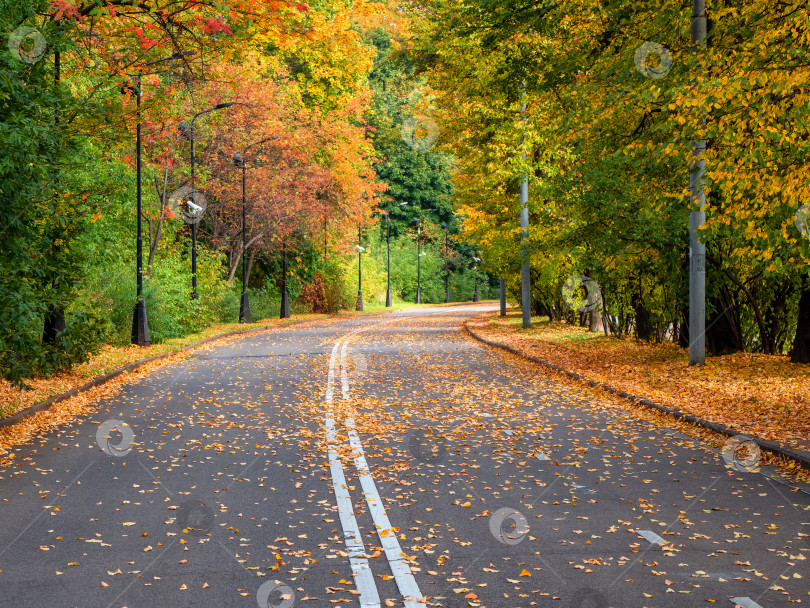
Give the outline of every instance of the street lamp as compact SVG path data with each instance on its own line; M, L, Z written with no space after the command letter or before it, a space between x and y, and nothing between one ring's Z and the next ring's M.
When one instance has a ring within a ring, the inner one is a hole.
M417 261L417 285L416 304L421 304L421 241L421 220L418 217L413 220L417 228L417 248L418 252Z
M129 85L122 88L122 93L130 93L136 97L136 211L137 236L136 245L136 302L134 310L131 337L131 342L136 345L147 347L150 343L145 301L143 294L143 252L142 229L142 148L141 127L142 76L144 72L140 70L135 76L136 86ZM170 56L145 63L144 66L149 66L187 56L196 54L196 51L187 51L179 53L175 53Z
M384 212L386 220L386 232L387 254L387 274L386 307L392 307L392 299L390 279L390 212L386 210Z
M479 302L479 298L477 280L477 272L475 272L474 275L474 282L475 286L473 302ZM476 264L481 261L481 259L477 257L473 257L473 260ZM477 271L477 267L473 270Z
M356 306L356 311L361 312L363 311L362 276L361 267L362 259L362 253L366 250L361 245L361 229L358 225L358 243L356 246L358 253L358 292Z
M248 278L247 273L246 250L247 246L246 231L246 171L247 163L246 156L249 149L277 138L277 136L273 136L248 145L244 149L241 153L234 154L233 159L234 164L242 169L242 242L243 246L242 255L242 290L240 306L239 319L240 323L251 323L251 316L249 298L247 291L247 282Z
M390 276L390 211L384 211L386 219L386 230L387 252L387 279L386 302L386 307L392 307L392 298ZM407 202L402 202L397 205L398 207L402 207L408 204Z
M448 227L446 223L442 223L441 226L445 233L445 263L444 261L445 269L445 303L450 303L449 280L448 250Z
M197 113L192 118L189 125L184 120L178 127L183 137L189 139L191 143L191 191L190 195L193 199L195 192L195 146L194 123L196 119L205 114L235 105L235 102L219 103L215 106ZM196 246L197 224L200 218L196 215L201 209L190 200L186 204L193 211L192 231L192 299L197 300L199 296L197 290L197 253Z

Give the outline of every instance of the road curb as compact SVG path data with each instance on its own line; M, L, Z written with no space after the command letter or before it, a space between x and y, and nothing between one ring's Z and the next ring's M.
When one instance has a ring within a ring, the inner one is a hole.
M686 421L729 437L740 435L748 437L764 450L782 457L796 462L803 468L810 470L810 452L790 449L775 442L748 436L722 424L712 422L622 391L608 385L594 381L528 354L519 349L484 337L474 331L465 320L464 328L473 338L487 345L505 350L522 358L539 364L596 387L644 406L672 416L677 419Z
M279 325L268 325L244 331L233 331L209 337L190 344L176 351L151 356L125 365L104 375L96 377L86 383L32 405L17 412L10 416L0 418L0 428L10 426L19 422L25 418L42 411L48 410L51 406L106 383L126 372L130 372L148 363L160 360L182 353L194 350L208 343L221 339L237 335L245 336L255 334L275 328L281 328L326 320L331 320L339 317L325 317L327 318L310 319L295 321Z

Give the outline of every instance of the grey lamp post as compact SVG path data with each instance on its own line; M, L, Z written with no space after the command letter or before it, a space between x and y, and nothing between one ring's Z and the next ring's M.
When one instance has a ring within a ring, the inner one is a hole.
M252 323L251 316L249 298L247 291L247 272L246 249L247 245L246 230L246 172L247 162L246 157L248 149L278 138L275 136L247 145L241 153L236 153L233 157L234 164L242 169L242 208L241 212L242 218L242 242L243 246L242 255L242 291L240 305L239 319L240 323Z
M421 304L421 233L421 222L420 218L415 218L414 222L417 227L417 249L418 253L417 258L417 285L416 304Z
M179 128L181 134L191 142L191 199L195 192L195 147L194 124L197 118L205 114L232 106L235 102L219 103L213 107L195 114L188 125L185 121L180 123ZM197 253L196 246L197 224L199 220L198 214L200 210L193 203L192 199L186 203L193 212L192 231L192 299L197 300L199 296L197 290Z
M390 212L385 210L386 224L386 233L387 255L387 278L386 301L386 307L392 307L392 299L390 279Z
M358 225L358 243L356 246L358 253L358 290L356 306L356 311L361 312L363 311L362 275L362 254L365 250L361 245L361 229Z
M477 272L475 272L474 277L474 283L475 285L473 302L479 302L479 297L477 281ZM475 271L477 271L477 264L481 259L477 257L473 257L473 260L476 264Z
M448 250L448 227L446 223L442 223L441 226L444 230L445 234L445 253L444 257L445 259L444 263L445 267L445 303L450 303L449 280Z

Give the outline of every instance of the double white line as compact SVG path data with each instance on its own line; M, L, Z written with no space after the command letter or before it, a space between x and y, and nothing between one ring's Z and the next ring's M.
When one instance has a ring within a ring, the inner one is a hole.
M349 399L349 382L346 367L347 346L352 337L369 328L362 328L340 338L333 347L329 367L326 393L325 397L327 408L325 421L327 434L328 456L333 486L346 545L362 608L381 608L380 599L355 515L342 464L337 451L337 432L333 406L336 369L340 350L339 364L341 379L341 393L343 401ZM366 502L377 530L378 535L406 608L423 608L422 595L398 542L396 532L392 527L365 459L362 445L358 436L353 418L348 417L342 422L346 427L352 454Z

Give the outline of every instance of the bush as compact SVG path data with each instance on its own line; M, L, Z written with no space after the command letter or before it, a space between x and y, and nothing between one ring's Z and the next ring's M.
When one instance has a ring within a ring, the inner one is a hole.
M312 282L302 287L302 292L299 300L302 304L306 305L311 312L318 313L336 314L340 310L350 306L353 300L346 278L346 270L336 260L329 260L322 268L315 271Z

